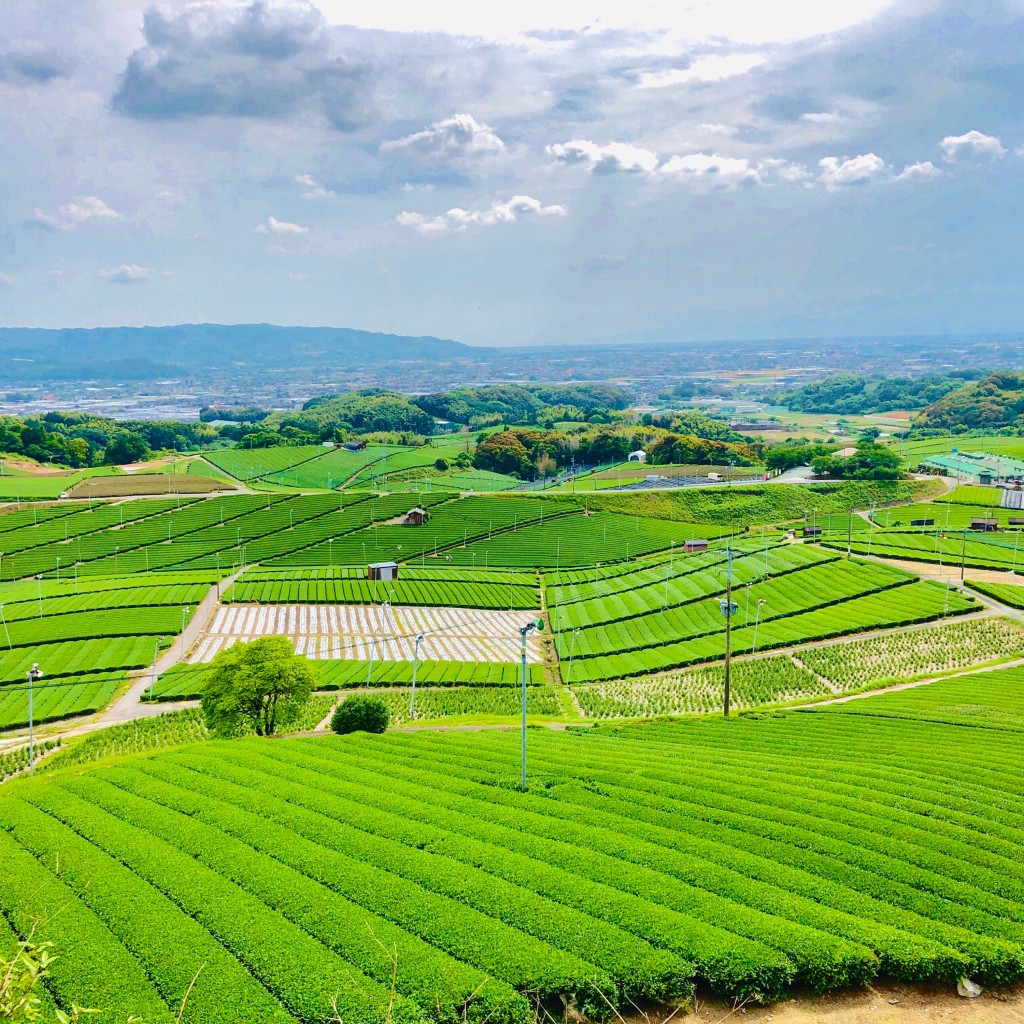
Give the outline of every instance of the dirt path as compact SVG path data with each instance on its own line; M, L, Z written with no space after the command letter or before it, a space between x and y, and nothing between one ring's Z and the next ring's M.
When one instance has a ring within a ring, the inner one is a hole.
M983 992L981 996L972 1000L959 997L954 988L922 985L880 984L859 991L845 992L808 999L793 999L768 1007L733 1010L727 1005L715 1002L703 1003L696 1011L672 1018L681 1024L815 1024L990 1024L1024 1024L1024 987L1019 985L996 992ZM626 1024L659 1024L667 1019L668 1012L647 1018L626 1017Z
M881 694L900 691L946 680L1024 666L1024 657L981 666L967 666L959 670L908 682L896 684L860 693L850 694L806 705L808 709L818 708L827 705L844 703Z
M855 553L854 557L886 564L927 578L959 585L960 569L959 564L954 565L933 563L904 559L895 559L871 554ZM1015 586L1024 586L1024 577L1009 571L992 570L965 566L964 577L969 581L1005 584Z

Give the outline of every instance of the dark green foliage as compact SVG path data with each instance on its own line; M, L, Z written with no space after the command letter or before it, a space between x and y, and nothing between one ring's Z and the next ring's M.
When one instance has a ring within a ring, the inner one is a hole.
M913 378L909 377L865 376L853 373L838 373L821 380L799 387L775 397L790 410L812 413L824 413L836 415L867 414L893 410L911 410L920 409L962 386L964 378L935 375Z
M818 455L812 461L812 466L816 475L837 478L887 480L894 480L903 476L901 467L902 461L898 451L870 440L859 442L853 455L846 457L838 455Z
M323 396L307 401L299 413L271 414L263 423L272 428L275 424L290 425L315 433L327 427L344 429L359 433L386 431L408 432L421 435L432 434L434 426L433 418L400 394L382 389L364 389L343 394Z
M573 413L559 418L585 417L598 411L626 409L630 400L629 393L621 388L604 384L575 384L542 387L523 385L501 385L459 388L416 398L415 403L432 416L453 422L478 426L493 423L532 424L548 418L543 414L560 407Z
M385 702L378 697L355 695L342 701L333 713L331 720L331 729L338 734L357 732L381 733L385 732L389 723L389 714Z
M915 427L923 428L958 429L1018 427L1024 424L1024 375L1007 371L1000 371L975 382L968 383L928 406L915 421Z
M260 736L269 736L294 722L308 702L317 679L317 671L308 659L295 654L291 643L285 637L264 637L248 642L240 642L218 654L208 674L202 704L207 727L216 735L224 737L237 736L251 728Z

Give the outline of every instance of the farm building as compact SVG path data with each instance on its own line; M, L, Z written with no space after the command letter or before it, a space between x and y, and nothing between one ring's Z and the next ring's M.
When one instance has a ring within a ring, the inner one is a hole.
M801 535L806 538L813 537L820 537L822 532L822 528L817 526L804 526L801 531Z
M365 450L367 446L365 441L361 440L353 440L347 441L343 444L344 449L351 451L360 451Z
M934 455L923 460L920 468L927 471L938 472L948 476L954 476L961 482L966 482L984 486L1019 486L1024 479L1024 462L1006 455L981 451L967 452L954 449L949 455Z
M683 549L685 553L707 552L709 543L707 539L690 539L684 542Z
M628 454L628 461L632 462L645 463L647 456L645 450L639 449Z
M398 578L398 563L391 561L372 563L367 566L367 578L370 580L377 580L385 582L389 582Z
M417 506L409 511L404 518L404 525L421 526L429 519L430 515L427 511L422 508Z
M996 532L998 529L998 520L994 518L972 518L970 522L970 529L985 532Z

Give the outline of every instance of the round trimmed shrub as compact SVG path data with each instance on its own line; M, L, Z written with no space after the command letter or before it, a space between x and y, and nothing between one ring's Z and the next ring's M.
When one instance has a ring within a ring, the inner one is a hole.
M331 729L338 734L345 734L360 731L375 733L384 733L389 723L389 714L386 704L379 697L354 695L342 701L335 710L331 719Z

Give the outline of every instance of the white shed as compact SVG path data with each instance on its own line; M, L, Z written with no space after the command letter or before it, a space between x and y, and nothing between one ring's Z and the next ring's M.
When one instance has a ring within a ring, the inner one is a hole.
M631 452L628 457L628 461L632 462L645 463L647 457L645 451L641 449Z

